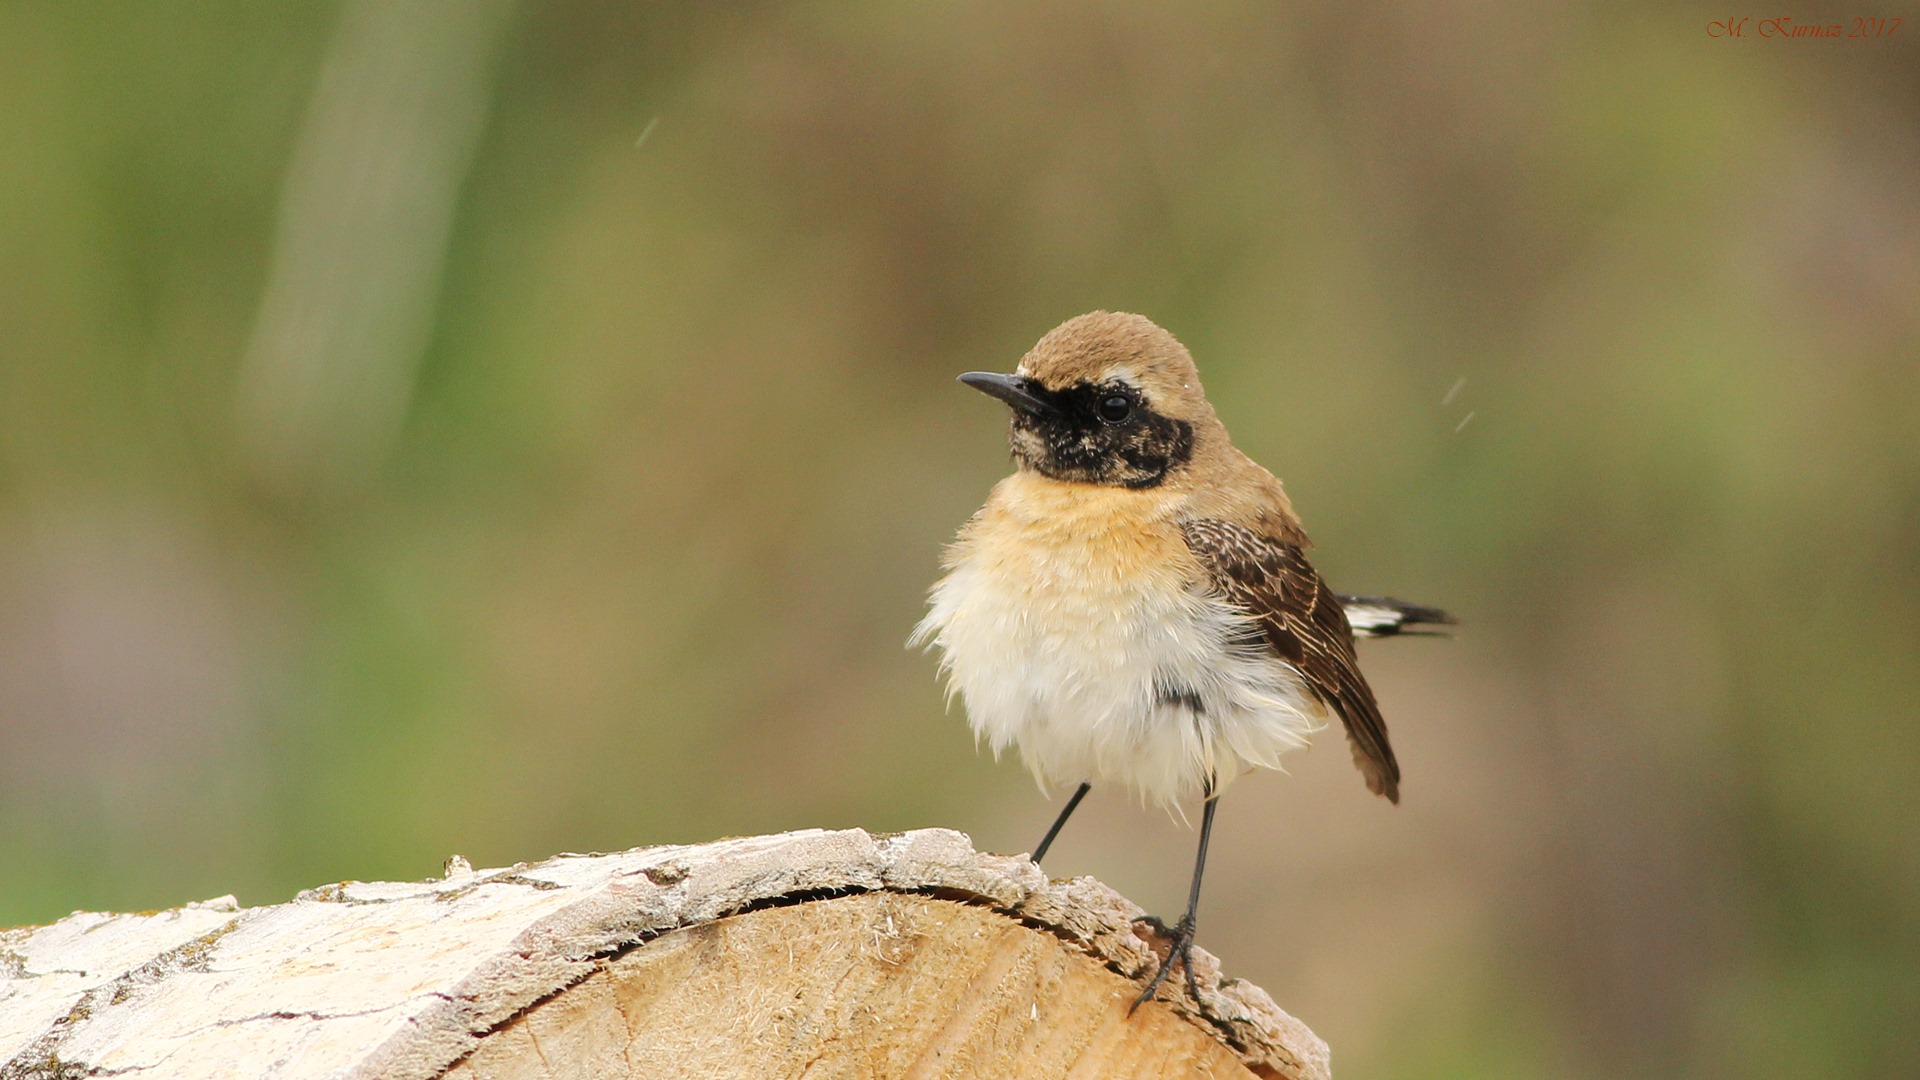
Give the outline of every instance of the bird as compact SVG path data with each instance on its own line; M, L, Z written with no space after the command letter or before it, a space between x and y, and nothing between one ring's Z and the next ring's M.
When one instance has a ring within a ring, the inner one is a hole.
M1274 769L1336 715L1345 727L1355 763L1372 793L1398 803L1401 775L1378 704L1358 666L1354 638L1437 632L1454 621L1445 611L1384 597L1341 596L1331 590L1308 560L1309 540L1279 479L1237 449L1205 396L1192 355L1173 335L1141 314L1096 311L1069 319L1043 336L1011 373L967 372L958 381L1007 404L1013 473L1001 480L951 544L912 643L939 649L949 697L962 697L971 728L997 757L1011 745L1045 790L1078 784L1031 857L1038 864L1093 785L1115 785L1170 810L1201 800L1199 840L1185 913L1173 927L1148 919L1170 939L1168 953L1131 1008L1153 999L1178 963L1195 1003L1201 1001L1190 958L1215 807L1229 782L1256 768Z

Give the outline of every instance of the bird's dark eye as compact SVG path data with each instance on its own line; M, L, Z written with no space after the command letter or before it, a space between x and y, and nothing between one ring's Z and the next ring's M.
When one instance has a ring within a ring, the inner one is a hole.
M1098 405L1099 415L1105 422L1117 424L1123 422L1130 416L1133 406L1131 399L1124 394L1112 394L1103 398Z

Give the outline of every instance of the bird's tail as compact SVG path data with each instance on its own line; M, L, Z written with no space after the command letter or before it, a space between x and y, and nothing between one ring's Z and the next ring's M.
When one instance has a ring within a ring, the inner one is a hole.
M1340 601L1355 637L1383 637L1407 634L1446 634L1444 627L1455 626L1456 620L1440 609L1412 604L1392 598L1348 596L1339 596Z

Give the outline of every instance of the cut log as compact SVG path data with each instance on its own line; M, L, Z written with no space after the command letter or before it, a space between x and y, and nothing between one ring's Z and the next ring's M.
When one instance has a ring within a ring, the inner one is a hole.
M78 913L48 927L0 931L0 1080L55 1080L129 1072L158 1077L363 1077L370 1078L753 1077L1275 1077L1326 1080L1327 1047L1250 983L1221 979L1215 959L1195 949L1202 1001L1189 1001L1179 978L1131 1016L1127 1009L1167 948L1126 899L1091 878L1051 881L1028 859L979 853L956 831L924 830L888 836L818 830L601 855L567 855L501 870L475 871L456 858L444 877L421 883L344 883L306 891L289 904L241 909L229 897L147 915Z

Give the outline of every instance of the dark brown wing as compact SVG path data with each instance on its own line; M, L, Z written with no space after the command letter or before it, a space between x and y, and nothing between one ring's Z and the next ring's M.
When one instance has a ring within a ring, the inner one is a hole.
M1299 546L1262 535L1244 527L1213 519L1194 519L1182 525L1187 544L1208 571L1217 590L1260 622L1267 645L1302 675L1313 693L1342 717L1357 765L1371 790L1397 804L1400 773L1374 696L1358 669L1351 629L1339 599L1324 583Z

